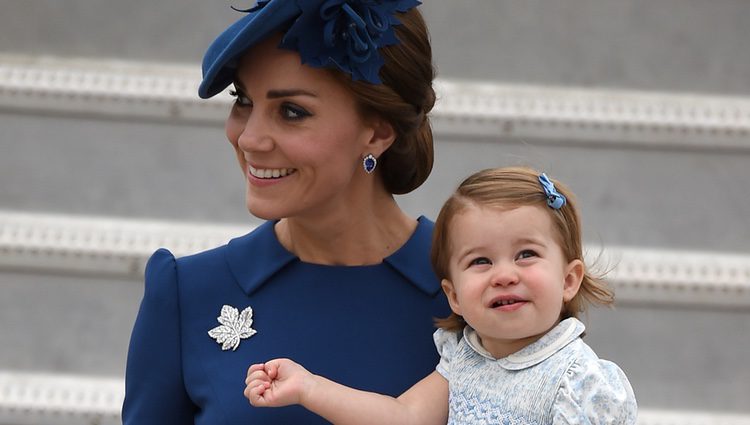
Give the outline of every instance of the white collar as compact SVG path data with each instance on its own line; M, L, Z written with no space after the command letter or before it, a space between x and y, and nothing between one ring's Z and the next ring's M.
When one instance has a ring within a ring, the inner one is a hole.
M585 325L576 318L568 318L559 323L547 333L538 340L516 352L504 358L496 359L482 346L479 336L474 329L467 325L464 329L464 337L470 348L485 358L496 361L502 367L509 370L518 370L527 368L542 362L564 347L579 338L581 334L585 331Z

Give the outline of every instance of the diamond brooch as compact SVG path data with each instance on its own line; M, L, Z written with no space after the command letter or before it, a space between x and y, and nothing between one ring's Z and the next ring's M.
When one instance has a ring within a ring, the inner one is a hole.
M240 313L237 308L228 305L224 305L221 310L221 315L217 318L220 325L208 331L208 335L221 345L221 349L225 351L230 349L233 351L237 349L241 340L249 338L257 332L251 326L253 322L252 316L253 312L251 307L247 307Z

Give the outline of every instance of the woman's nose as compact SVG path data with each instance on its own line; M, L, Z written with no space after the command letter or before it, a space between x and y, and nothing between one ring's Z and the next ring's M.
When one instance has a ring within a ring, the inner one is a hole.
M240 149L247 152L256 151L269 151L273 149L274 143L268 127L261 116L253 114L248 116L243 124L237 143Z

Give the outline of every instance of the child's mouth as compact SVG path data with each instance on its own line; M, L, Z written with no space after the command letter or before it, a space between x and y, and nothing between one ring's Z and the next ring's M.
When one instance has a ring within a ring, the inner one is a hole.
M513 311L519 308L527 302L521 299L499 299L492 302L490 306L493 309L498 309L504 311Z

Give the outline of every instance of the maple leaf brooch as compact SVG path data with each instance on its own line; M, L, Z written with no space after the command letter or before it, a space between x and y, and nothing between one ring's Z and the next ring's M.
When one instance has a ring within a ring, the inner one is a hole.
M221 345L221 349L225 351L230 349L236 350L241 340L248 338L255 334L257 331L251 328L253 322L252 318L253 312L251 307L247 307L240 313L237 308L228 305L224 305L221 310L221 314L217 319L221 325L214 328L208 331L208 335Z

